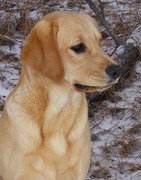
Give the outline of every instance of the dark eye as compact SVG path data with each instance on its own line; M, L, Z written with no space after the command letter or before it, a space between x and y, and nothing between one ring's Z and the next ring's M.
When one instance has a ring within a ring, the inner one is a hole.
M74 52L78 54L81 53L85 52L86 48L85 44L81 43L79 43L79 44L71 47L71 48Z

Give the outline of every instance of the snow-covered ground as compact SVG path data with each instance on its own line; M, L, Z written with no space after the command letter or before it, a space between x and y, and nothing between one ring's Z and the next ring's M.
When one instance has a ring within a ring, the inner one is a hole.
M135 66L131 68L132 73L122 81L122 87L115 91L112 91L112 94L109 99L96 103L95 102L89 103L89 117L92 139L92 148L91 165L87 179L88 180L100 179L119 180L141 180L141 61L138 61ZM86 3L79 4L78 1L66 1L68 0L60 1L38 1L34 1L30 4L25 0L24 1L20 0L19 1L13 0L15 1L8 1L4 3L4 1L0 1L0 43L1 41L0 50L0 115L1 117L4 101L17 82L19 77L21 65L20 65L19 60L20 50L25 37L29 29L24 27L30 22L26 21L20 30L19 24L15 24L20 21L24 22L21 18L22 10L26 14L25 17L28 18L34 22L41 16L51 11L60 10L73 10L81 12L85 12L89 14L95 15ZM128 2L123 0L109 0L104 2L106 18L117 30L117 32L126 37L141 23L141 2L138 0L129 0ZM104 50L109 53L114 49L114 44L110 37L106 37L102 43ZM132 38L134 39L138 37L137 41L141 49L141 27L136 34L133 34ZM2 40L1 35L3 36L7 35L11 40ZM3 28L2 26L9 27L11 28L2 32ZM4 24L6 18L9 18L8 25ZM105 30L101 27L102 34Z

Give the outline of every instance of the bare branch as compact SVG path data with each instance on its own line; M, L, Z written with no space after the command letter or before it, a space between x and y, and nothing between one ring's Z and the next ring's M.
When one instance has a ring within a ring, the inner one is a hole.
M98 0L98 1L100 5L101 15L104 17L105 12L104 14L104 8L103 4L101 0Z
M109 34L113 39L115 41L116 47L117 48L121 43L114 30L110 24L106 21L104 14L104 8L102 3L101 0L98 0L98 1L100 5L100 9L102 10L99 10L95 3L90 0L86 0L86 1L92 10L93 10L97 17L97 19L105 28Z

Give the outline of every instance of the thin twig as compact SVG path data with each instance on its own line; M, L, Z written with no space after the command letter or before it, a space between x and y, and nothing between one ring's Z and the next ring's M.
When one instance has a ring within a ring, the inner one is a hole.
M105 28L109 34L113 39L116 45L116 49L120 44L121 46L121 43L114 30L108 22L106 21L104 12L104 8L102 3L101 0L98 0L98 1L100 5L100 10L95 3L90 0L86 0L86 1L90 7L94 12L96 15L98 20Z

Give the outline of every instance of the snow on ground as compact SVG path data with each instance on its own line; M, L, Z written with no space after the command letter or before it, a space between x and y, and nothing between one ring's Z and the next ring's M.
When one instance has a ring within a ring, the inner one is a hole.
M141 61L136 64L135 70L136 76L135 81L126 88L124 90L115 92L115 97L118 97L115 103L108 100L103 102L95 113L90 122L91 126L92 138L94 135L94 141L92 141L93 152L94 156L92 158L92 167L91 172L95 172L97 170L101 170L102 167L106 168L107 172L111 172L106 174L107 178L112 180L116 179L121 180L121 179L126 180L132 179L135 180L139 180L141 177L141 150L140 152L141 145L140 143L141 141L141 85ZM96 180L95 173L94 176L90 175L92 177ZM97 176L100 178L100 175Z
M113 97L97 103L89 103L89 117L92 140L92 148L91 165L87 179L88 180L104 179L115 180L137 180L141 179L141 105L141 61L138 61L132 70L133 72L123 82L123 87L117 91L114 91ZM59 10L73 10L81 12L85 12L94 16L94 14L87 4L82 0L82 4L79 4L78 1L69 1L69 4L66 0L62 1L48 1L42 5L43 1L38 1L28 4L28 1L12 1L14 2L8 1L5 3L1 3L4 1L0 1L1 5L0 14L0 19L4 18L3 21L8 17L10 17L13 24L8 24L10 28L4 34L8 35L14 42L12 45L7 43L1 43L0 48L0 116L2 112L2 107L7 96L17 83L19 76L21 67L19 61L20 50L25 36L30 29L23 30L25 25L29 25L28 23L32 20L34 21L43 15L51 11ZM140 17L141 13L141 3L137 0L128 1L120 0L107 0L104 5L107 18L111 23L111 24L117 28L117 33L121 30L120 34L128 36L136 28L141 21ZM30 21L25 23L20 29L14 23L19 20L21 9L23 12L28 5L29 7L25 18L29 17ZM114 44L110 37L106 37L102 43L104 50L109 53L114 50ZM139 27L135 34L131 37L135 40L138 36L137 42L141 48L141 27ZM101 27L101 32L105 31L103 27ZM119 27L124 24L127 26ZM1 30L3 25L2 23L0 28ZM122 52L122 49L118 50Z

